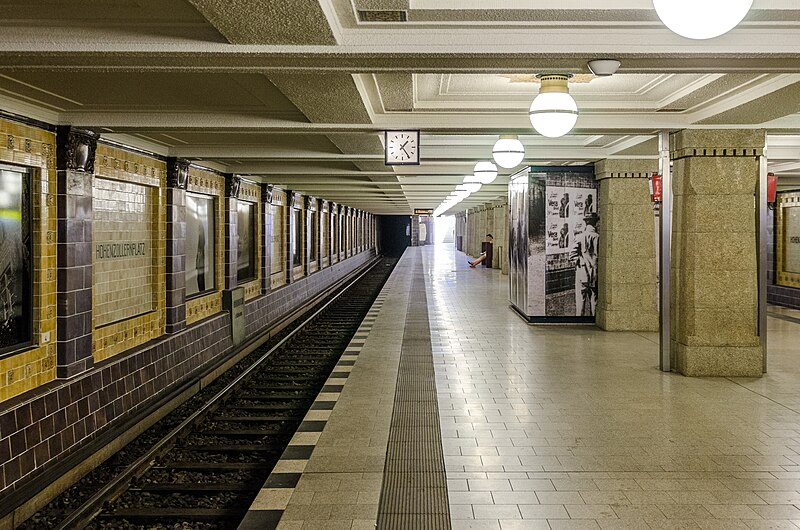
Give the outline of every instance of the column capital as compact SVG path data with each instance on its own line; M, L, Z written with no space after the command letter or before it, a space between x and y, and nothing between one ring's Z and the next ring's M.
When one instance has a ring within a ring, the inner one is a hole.
M166 161L167 167L167 187L184 190L187 188L190 161L188 159L173 157L168 157Z
M691 157L762 157L766 143L766 129L685 129L670 135L670 151L671 159L676 160Z
M272 202L274 191L274 186L271 184L261 184L261 192L262 202L266 204L271 204Z
M601 160L595 164L595 179L600 180L611 178L648 178L659 169L659 161L656 155L651 159L647 158L639 159L607 159Z
M95 155L99 134L89 130L76 128L71 126L57 126L57 157L56 164L57 170L66 170L82 172L93 174L94 170Z
M237 199L239 195L239 192L241 184L241 176L234 174L225 174L225 198Z

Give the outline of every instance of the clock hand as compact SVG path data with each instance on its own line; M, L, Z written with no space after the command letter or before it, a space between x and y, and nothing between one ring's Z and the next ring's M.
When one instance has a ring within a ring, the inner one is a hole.
M406 155L406 156L410 158L410 156L408 152L406 150L404 146L400 147L400 148Z

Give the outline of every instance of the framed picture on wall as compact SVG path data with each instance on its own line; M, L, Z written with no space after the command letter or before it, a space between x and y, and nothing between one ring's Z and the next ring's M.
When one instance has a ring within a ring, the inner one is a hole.
M0 165L0 354L20 349L32 343L32 285L33 281L31 203L31 174L28 169L20 167Z
M293 267L297 267L303 264L302 254L303 250L303 212L299 209L292 209L294 234L292 236L292 263Z
M186 198L186 297L199 295L214 290L216 286L215 233L215 199L209 196L187 193Z
M239 283L245 282L256 278L256 255L255 204L239 200L238 204L237 237L237 278Z

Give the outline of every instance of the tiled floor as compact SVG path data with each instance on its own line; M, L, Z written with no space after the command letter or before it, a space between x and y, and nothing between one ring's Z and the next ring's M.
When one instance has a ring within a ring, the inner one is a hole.
M464 256L447 247L422 248L426 263L433 344L453 527L483 529L552 528L794 528L800 526L800 430L800 323L770 318L770 373L762 379L692 379L657 371L656 333L604 333L592 327L530 327L507 308L507 279L496 271L468 269Z
M453 529L668 528L800 528L800 333L800 321L769 318L769 373L762 379L689 378L657 371L657 335L653 333L606 333L589 326L529 326L507 307L507 277L494 270L468 269L465 256L447 245L409 249L406 258L417 252L424 260L430 324ZM283 502L287 509L280 528L374 528L407 302L412 260L404 259L388 285L384 303L292 496ZM800 319L800 312L771 308L778 316Z

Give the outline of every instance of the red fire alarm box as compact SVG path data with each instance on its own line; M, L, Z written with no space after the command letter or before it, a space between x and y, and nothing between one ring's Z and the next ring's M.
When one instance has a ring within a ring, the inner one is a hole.
M777 176L773 173L768 173L767 180L767 203L775 203L777 199Z
M651 201L656 202L662 202L662 193L663 187L662 180L662 176L654 173L650 179L650 187Z

